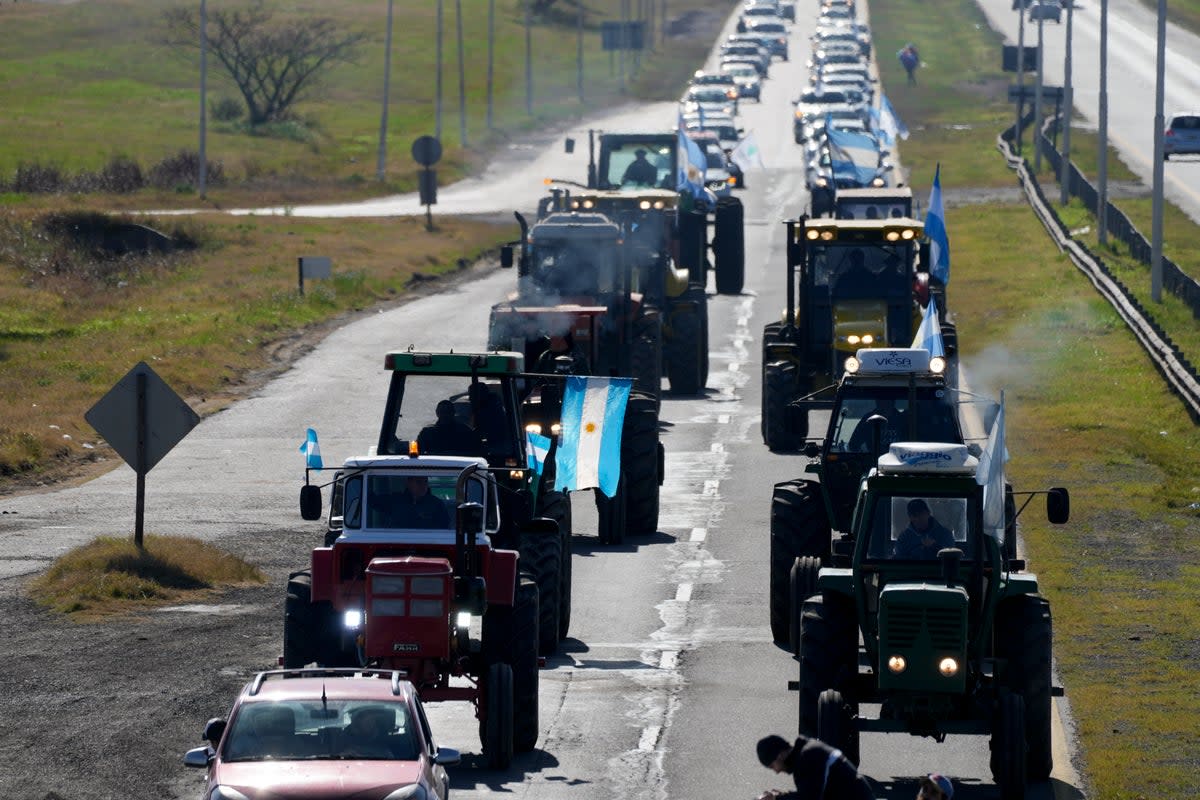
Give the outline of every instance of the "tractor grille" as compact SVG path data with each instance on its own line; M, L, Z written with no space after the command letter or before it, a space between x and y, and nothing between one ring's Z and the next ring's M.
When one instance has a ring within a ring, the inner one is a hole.
M904 649L913 647L920 638L922 627L927 629L930 644L937 650L958 650L963 640L962 618L961 608L932 608L892 606L888 609L888 627L887 634L890 644L897 648Z

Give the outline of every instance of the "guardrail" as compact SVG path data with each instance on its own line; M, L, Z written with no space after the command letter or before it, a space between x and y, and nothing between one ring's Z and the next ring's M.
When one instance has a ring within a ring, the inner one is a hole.
M1043 192L1027 161L1013 152L1011 144L1015 139L1015 125L1011 125L997 137L997 146L1017 175L1031 206L1060 250L1067 253L1075 265L1110 303L1134 334L1170 387L1182 400L1193 421L1200 423L1200 378L1196 369L1122 282L1112 274L1102 258L1074 239ZM1190 304L1194 315L1200 317L1200 284L1182 273L1175 264L1170 263L1174 284L1195 299L1194 303L1178 291L1171 290ZM1110 230L1115 234L1123 226L1144 244L1148 264L1149 245L1124 214L1108 203ZM1035 134L1035 141L1052 164L1061 164L1061 157L1045 134L1044 129ZM1093 211L1098 194L1072 163L1070 173L1071 189L1087 186L1093 197ZM1168 286L1168 262L1164 257L1164 286ZM1088 202L1082 191L1073 194Z

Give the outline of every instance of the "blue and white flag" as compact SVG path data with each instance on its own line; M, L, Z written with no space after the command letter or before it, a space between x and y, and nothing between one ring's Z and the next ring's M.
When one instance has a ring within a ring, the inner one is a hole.
M556 458L556 490L577 490L597 487L608 497L615 496L620 480L621 437L625 411L633 379L571 376L566 381L561 417L562 431Z
M706 159L697 142L686 135L681 124L678 133L678 147L680 158L677 185L677 191L687 191L695 198L704 197L705 183Z
M543 472L546 459L552 442L550 438L527 430L527 454L528 468L540 476Z
M940 181L940 162L936 169L925 222L925 232L930 240L930 258L929 273L944 285L948 285L950 269L950 253Z
M944 345L935 300L930 297L923 315L922 321L911 344L911 348L922 348L928 350L931 357L945 357Z
M1005 420L1004 395L1001 391L999 408L986 444L979 458L979 463L976 473L977 484L983 486L983 498L982 521L985 534L995 537L999 541L1003 541L1005 533L1005 480L1004 467L1008 457L1005 441Z
M306 467L315 469L319 469L323 468L323 463L318 442L317 435L314 429L308 428L306 434L306 441L299 447L299 452L305 455L306 459Z
M827 116L826 123L826 137L830 146L831 164L835 177L843 177L863 186L869 186L879 170L880 155L876 140L871 136L834 127L833 120Z
M873 110L872 114L876 121L876 128L880 133L883 140L888 146L893 146L897 138L905 141L909 136L909 131L895 111L887 97L883 94L878 111Z

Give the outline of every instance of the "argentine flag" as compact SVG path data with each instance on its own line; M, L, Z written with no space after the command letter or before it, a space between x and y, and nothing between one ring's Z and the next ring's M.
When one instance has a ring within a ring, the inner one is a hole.
M929 267L930 274L944 285L948 285L950 268L950 253L940 181L940 162L936 169L925 222L925 232L930 240L930 251L931 263Z
M527 453L528 468L539 476L543 473L545 463L551 444L551 439L540 434L528 430L527 435Z
M632 378L614 378L571 376L566 380L561 419L562 431L556 458L556 490L577 490L597 487L610 498L616 494L620 477L621 436L625 411L632 384Z
M920 325L911 344L912 349L921 348L928 350L931 358L945 356L943 340L935 301L931 297L928 302Z
M876 129L880 131L884 142L890 146L894 145L896 139L908 140L909 132L907 128L898 116L887 97L882 95L879 111L871 111L877 119Z
M316 432L313 428L308 428L306 434L306 441L299 447L299 452L306 456L306 468L319 469L323 468L323 463L320 451Z
M678 130L678 149L682 157L678 166L679 171L677 183L677 191L688 191L694 198L698 199L704 196L705 186L706 159L698 144L685 134L681 124Z
M826 117L826 136L830 146L831 164L835 177L847 177L862 186L869 186L878 172L880 156L876 141L870 136L833 127L833 119Z
M1005 441L1005 423L1004 396L1001 392L999 409L991 430L986 446L980 456L976 474L977 484L983 486L983 510L982 520L985 533L1003 541L1005 532L1004 505L1005 484L1004 465L1008 457Z

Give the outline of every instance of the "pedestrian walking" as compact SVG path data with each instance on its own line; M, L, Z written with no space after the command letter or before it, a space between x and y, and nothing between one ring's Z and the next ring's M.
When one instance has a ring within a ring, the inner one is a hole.
M897 57L907 74L908 85L916 85L916 79L915 74L916 70L920 64L920 57L917 48L911 43L907 43L904 48L897 52Z

